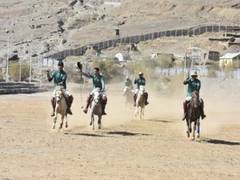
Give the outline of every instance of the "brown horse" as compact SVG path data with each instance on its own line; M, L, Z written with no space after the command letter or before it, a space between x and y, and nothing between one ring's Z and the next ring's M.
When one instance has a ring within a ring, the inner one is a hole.
M187 112L186 116L187 130L187 136L190 137L190 133L192 133L192 140L195 140L195 133L197 129L198 136L197 136L199 139L200 135L200 126L201 108L201 101L199 97L199 93L196 91L195 90L192 94L192 97L189 103L188 104ZM193 128L192 126L193 123Z

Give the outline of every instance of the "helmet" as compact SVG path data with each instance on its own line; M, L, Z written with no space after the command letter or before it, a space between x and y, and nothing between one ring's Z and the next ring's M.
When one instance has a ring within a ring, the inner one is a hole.
M143 75L143 72L140 72L137 74L142 75Z
M93 68L97 71L99 71L101 70L97 67L95 67Z
M62 66L63 68L64 64L62 61L59 61L58 64L58 66Z
M198 76L198 75L197 71L193 71L192 73L191 71L191 76Z

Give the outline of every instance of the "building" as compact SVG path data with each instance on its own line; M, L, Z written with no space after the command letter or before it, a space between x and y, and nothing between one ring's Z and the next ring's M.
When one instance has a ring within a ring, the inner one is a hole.
M240 51L236 53L227 53L220 57L220 59L219 63L220 67L231 66L233 65L234 61L238 63L239 63L240 59Z
M220 59L220 52L216 51L209 51L208 55L208 59L214 61L219 61Z

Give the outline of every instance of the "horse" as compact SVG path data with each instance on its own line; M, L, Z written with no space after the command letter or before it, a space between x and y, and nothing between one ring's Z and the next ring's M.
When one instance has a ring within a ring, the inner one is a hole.
M187 131L187 135L188 139L190 137L190 133L192 133L192 140L195 140L195 133L197 129L197 138L200 138L200 125L201 107L201 101L199 97L199 93L196 91L195 90L192 94L192 97L188 105L186 117ZM193 123L193 128L192 126Z
M93 95L92 100L90 105L91 109L90 112L91 110L91 116L90 127L91 125L93 130L95 129L94 120L94 118L95 114L98 118L98 129L101 129L101 122L103 113L102 102L102 94L100 88L96 88L93 93Z
M65 128L68 128L67 115L67 104L66 100L64 96L63 88L59 87L61 88L56 89L55 94L55 103L56 101L55 110L55 114L53 118L53 124L52 128L55 129L57 119L58 115L59 113L61 117L61 122L59 128L60 129L62 129L63 123L65 118Z
M145 102L146 101L145 94L145 86L140 86L137 94L136 103L136 107L135 114L136 118L138 115L140 120L143 119L144 115Z
M123 94L125 97L125 104L128 105L132 105L133 103L133 97L132 99L133 95L133 92L131 88L129 87L125 87L124 92L124 94Z

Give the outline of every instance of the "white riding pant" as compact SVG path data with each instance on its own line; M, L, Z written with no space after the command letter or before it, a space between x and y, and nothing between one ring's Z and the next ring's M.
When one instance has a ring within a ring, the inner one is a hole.
M188 96L184 99L189 102L190 102L192 98L191 96ZM202 103L203 100L200 96L199 98Z
M91 97L93 95L96 90L97 89L93 89L90 93ZM102 97L106 97L105 91L101 91Z
M68 97L72 95L68 90L64 89L62 89L62 91L65 97ZM55 88L52 94L52 97L56 97L56 94L57 88Z

